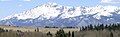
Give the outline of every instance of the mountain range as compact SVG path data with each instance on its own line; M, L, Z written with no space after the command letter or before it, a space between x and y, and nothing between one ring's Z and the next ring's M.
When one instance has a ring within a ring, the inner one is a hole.
M40 27L49 26L55 26L59 27L74 26L78 26L76 27L85 26L91 24L95 25L98 24L105 24L116 23L120 23L120 7L116 6L112 6L108 5L110 6L105 6L99 5L92 7L83 6L73 7L69 6L65 6L55 3L45 3L47 4L43 4L35 7L26 11L24 11L20 13L8 16L0 20L0 25L7 25L22 26L42 26Z

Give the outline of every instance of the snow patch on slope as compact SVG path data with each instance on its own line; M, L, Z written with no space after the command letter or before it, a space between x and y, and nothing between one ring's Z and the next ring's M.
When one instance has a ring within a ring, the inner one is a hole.
M113 15L111 13L115 12L115 10L120 10L120 7L116 7L116 6L101 6L99 5L99 6L95 6L95 7L82 7L81 5L80 7L70 7L70 6L63 6L55 3L47 3L47 4L43 4L43 5L38 6L34 8L27 11L24 11L22 13L16 14L15 15L8 16L3 19L4 21L5 19L10 19L10 18L17 17L17 19L28 19L31 18L31 19L34 19L39 17L46 18L46 19L51 19L51 18L54 18L61 14L61 16L60 16L62 19L65 19L65 18L76 17L77 16L87 15L88 17L89 15L94 15L93 17L97 19L101 19L101 16L107 16L108 17ZM117 13L120 14L120 11ZM44 20L44 19L41 19ZM95 14L95 15L94 14Z

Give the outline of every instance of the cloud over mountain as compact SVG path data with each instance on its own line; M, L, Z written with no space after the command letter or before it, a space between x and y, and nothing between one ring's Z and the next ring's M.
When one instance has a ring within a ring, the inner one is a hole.
M120 0L101 0L101 3L105 3L112 4L120 4Z

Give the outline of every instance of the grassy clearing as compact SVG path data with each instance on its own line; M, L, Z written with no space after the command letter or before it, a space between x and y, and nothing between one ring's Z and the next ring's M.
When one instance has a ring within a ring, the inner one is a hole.
M37 28L27 27L19 27L7 26L0 26L0 28L2 28L6 30L10 30L14 31L21 30L23 32L35 32L35 29ZM54 34L55 32L56 34L56 30L57 31L61 28L39 28L39 32L41 32L46 33L50 31L50 32ZM73 28L65 28L64 31L67 32L72 31L70 32L75 31L79 31L79 29L75 28L77 29Z
M6 26L0 26L0 28L4 28L6 30L10 30L7 32L2 32L0 33L0 37L51 37L47 35L48 31L49 32L53 35L52 37L55 37L56 32L60 29L58 28L39 28L39 32L35 32L35 29L37 28L25 27L20 27ZM79 29L75 28L67 28L63 29L65 33L65 34L69 32L69 30L71 34L73 30L74 32L74 37L120 37L120 30L110 30L112 31L108 30L104 29L105 30L97 30L99 31L95 30L89 30L83 31L79 31ZM16 31L19 30L21 31ZM71 35L70 37L72 37Z

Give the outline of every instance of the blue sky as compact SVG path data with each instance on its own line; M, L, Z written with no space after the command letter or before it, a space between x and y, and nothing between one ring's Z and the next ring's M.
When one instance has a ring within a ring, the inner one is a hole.
M90 6L103 5L108 5L119 6L120 8L120 0L0 0L0 19L7 16L17 13L19 13L26 10L31 9L39 5L44 4L50 2L52 2L60 4L66 6Z

